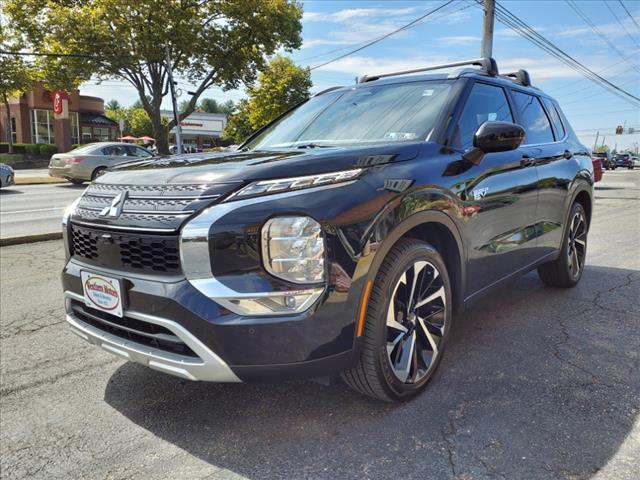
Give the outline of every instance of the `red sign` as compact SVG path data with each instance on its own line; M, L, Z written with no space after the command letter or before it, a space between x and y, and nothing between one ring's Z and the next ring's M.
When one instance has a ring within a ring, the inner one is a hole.
M53 104L53 108L54 114L59 115L63 113L64 106L63 105L63 100L68 100L68 94L65 92L59 91L54 92Z

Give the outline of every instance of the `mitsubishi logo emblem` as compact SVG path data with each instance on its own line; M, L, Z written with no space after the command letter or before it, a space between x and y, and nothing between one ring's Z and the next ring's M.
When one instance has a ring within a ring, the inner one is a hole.
M100 216L105 217L115 218L119 217L122 212L124 205L128 195L128 191L124 191L116 196L112 201L110 206L106 207L100 212Z

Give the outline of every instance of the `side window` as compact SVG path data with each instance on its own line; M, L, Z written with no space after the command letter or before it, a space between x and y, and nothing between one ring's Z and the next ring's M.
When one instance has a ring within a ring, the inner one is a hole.
M103 155L107 156L114 155L114 147L110 146L108 147L104 147L101 151Z
M565 137L566 132L556 107L554 103L546 98L542 98L543 102L551 119L553 125L556 138L557 141Z
M495 121L514 122L507 98L504 91L501 87L480 83L475 83L467 100L457 125L456 132L453 144L466 150L473 146L473 138L475 133L480 126L487 121Z
M151 154L145 150L141 148L134 146L128 146L127 148L129 152L128 155L131 156L143 158L146 158L151 156Z
M550 143L554 142L554 138L550 122L538 98L534 96L516 91L513 91L513 97L520 116L521 124L524 128L526 133L524 144L530 144Z

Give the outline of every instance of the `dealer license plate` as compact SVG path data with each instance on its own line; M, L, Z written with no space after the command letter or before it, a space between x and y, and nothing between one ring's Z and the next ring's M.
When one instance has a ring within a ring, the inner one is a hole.
M123 304L121 284L119 280L99 274L85 271L81 271L81 278L83 286L84 300L87 306L119 317L123 317Z

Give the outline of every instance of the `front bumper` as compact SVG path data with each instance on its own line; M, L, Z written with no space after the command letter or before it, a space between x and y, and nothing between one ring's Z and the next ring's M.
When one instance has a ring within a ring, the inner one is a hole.
M134 276L113 270L100 268L72 260L64 268L62 279L65 295L67 319L73 332L85 340L123 358L187 379L224 382L274 380L318 377L337 373L352 366L356 360L354 345L354 316L346 293L329 292L319 305L302 314L284 317L245 317L232 313L205 296L183 278L175 277L161 279L150 276ZM162 326L181 340L196 354L195 358L164 351L128 338L122 334L117 335L82 320L74 311L73 306L84 305L80 272L86 270L123 279L125 287L125 317Z

